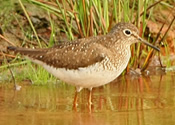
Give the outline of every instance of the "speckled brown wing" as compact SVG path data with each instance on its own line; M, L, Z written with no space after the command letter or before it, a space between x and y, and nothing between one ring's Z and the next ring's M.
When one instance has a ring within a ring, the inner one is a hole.
M56 46L52 48L44 49L33 49L17 48L9 49L15 51L16 53L18 52L23 55L27 56L33 59L41 61L51 66L59 68L73 69L77 69L81 67L86 67L95 63L103 60L105 56L105 50L104 52L101 45L92 41L95 39L91 38L89 39L91 40L83 39L85 40L81 39L80 40L69 43L63 43ZM89 42L94 42L92 43Z
M50 49L41 60L44 62L46 62L48 65L60 68L73 69L77 69L81 67L86 67L95 63L102 61L104 59L104 55L98 47L94 44L94 46L90 46L89 45L90 49L86 49L86 45L79 47L81 46L76 47L76 44L73 44L73 45L66 47L62 49L56 48Z

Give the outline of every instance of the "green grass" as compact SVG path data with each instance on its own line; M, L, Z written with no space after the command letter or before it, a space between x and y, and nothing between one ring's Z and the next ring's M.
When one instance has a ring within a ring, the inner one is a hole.
M15 62L9 65L15 77L15 80L19 82L25 81L28 80L32 83L30 84L37 85L43 85L47 84L56 83L57 79L49 73L42 67L34 64L27 60L28 61L16 62ZM2 78L1 78L0 82L12 82L12 80L13 80L11 75L8 69L8 66L4 64L4 65L5 66L0 68L0 73ZM9 79L6 79L7 78Z
M39 66L34 65L30 62L28 62L27 66L28 68L26 69L28 69L26 73L24 70L24 76L26 76L26 78L32 81L32 84L37 84L42 85L50 83L53 83L55 81L56 83L56 78L54 77L43 68Z

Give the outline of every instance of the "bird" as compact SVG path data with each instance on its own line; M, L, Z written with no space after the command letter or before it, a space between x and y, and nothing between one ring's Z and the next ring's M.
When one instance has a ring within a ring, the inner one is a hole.
M70 42L63 42L50 48L44 48L32 49L12 46L8 46L7 49L15 53L19 53L27 58L33 62L42 66L50 73L61 80L67 83L76 87L75 97L74 98L73 105L76 106L77 104L78 93L84 88L89 89L88 104L91 105L92 88L99 87L111 82L115 79L124 71L127 66L131 56L130 46L135 43L140 42L145 44L158 51L161 50L140 37L138 28L134 24L121 22L115 25L110 31L110 32L105 35L93 36L85 38L74 40Z

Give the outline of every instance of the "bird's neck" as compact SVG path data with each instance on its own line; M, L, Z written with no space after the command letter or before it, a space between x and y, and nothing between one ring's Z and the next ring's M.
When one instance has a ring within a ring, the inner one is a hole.
M116 52L114 53L118 53L118 51L130 51L130 45L122 42L122 40L120 40L113 38L115 40L107 40L102 42L101 44L108 49L111 49L109 50Z

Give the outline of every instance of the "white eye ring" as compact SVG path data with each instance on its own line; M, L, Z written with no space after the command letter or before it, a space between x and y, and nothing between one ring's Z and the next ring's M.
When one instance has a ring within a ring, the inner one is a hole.
M124 29L123 32L126 36L130 36L132 34L131 30L127 29Z

